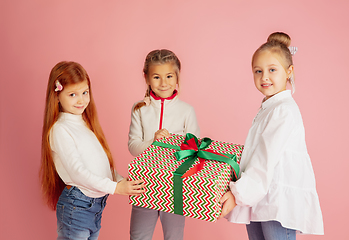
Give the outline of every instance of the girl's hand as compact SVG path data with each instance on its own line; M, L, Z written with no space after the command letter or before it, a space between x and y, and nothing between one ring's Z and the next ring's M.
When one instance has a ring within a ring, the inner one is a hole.
M235 199L234 195L232 194L230 190L224 194L220 200L220 203L223 204L223 208L222 209L221 214L218 219L220 219L224 217L226 215L231 211L232 211L235 206L236 206Z
M124 178L117 184L114 194L127 195L139 195L145 192L144 188L145 186L143 183L145 182L142 180L129 181L128 179Z
M154 141L158 140L156 139L161 139L165 137L165 138L170 137L170 132L169 134L168 130L163 128L164 129L161 129L155 132L154 137Z

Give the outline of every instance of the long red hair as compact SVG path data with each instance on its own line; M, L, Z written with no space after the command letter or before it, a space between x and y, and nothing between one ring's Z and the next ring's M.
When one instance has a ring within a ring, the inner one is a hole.
M58 199L64 189L65 185L59 176L55 168L50 145L49 138L50 131L55 122L58 120L59 112L62 111L58 98L60 91L55 91L56 87L56 79L60 82L63 88L68 85L87 81L89 86L90 102L82 115L83 118L87 125L96 136L102 146L108 157L113 177L115 177L114 171L114 164L110 149L98 120L96 108L92 93L90 78L84 68L79 64L75 62L70 62L62 61L55 65L51 71L49 78L46 95L46 99L44 117L42 136L42 146L41 150L42 152L41 161L40 178L42 185L42 193L49 207L55 210Z

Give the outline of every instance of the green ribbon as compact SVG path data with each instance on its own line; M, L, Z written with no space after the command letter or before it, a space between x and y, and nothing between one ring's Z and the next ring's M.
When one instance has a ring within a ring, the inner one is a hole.
M239 166L236 161L236 155L228 154L215 153L211 150L205 150L213 141L209 138L202 138L200 146L199 146L197 137L191 133L187 133L184 141L181 147L155 141L153 145L164 147L177 150L174 154L178 162L179 160L186 159L176 170L173 174L174 196L174 213L176 214L183 215L183 176L188 170L195 162L199 158L210 160L214 160L227 163L231 166L235 173L234 179L238 177L239 171Z

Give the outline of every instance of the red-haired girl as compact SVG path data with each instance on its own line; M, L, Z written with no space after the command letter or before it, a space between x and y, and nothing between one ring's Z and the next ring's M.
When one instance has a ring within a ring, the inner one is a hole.
M76 62L63 62L57 63L51 71L47 89L42 140L42 151L41 174L42 190L49 206L56 211L58 239L97 239L101 226L101 214L106 204L106 200L109 194L136 195L143 193L143 180L129 181L118 174L114 168L114 164L112 156L98 119L95 104L92 96L90 79L84 68Z

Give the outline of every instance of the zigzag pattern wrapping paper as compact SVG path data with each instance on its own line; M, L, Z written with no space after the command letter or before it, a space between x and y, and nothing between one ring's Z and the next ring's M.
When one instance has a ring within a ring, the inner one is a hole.
M139 196L130 196L129 203L137 206L174 213L173 194L173 172L186 160L177 161L173 153L177 150L151 145L143 153L138 156L129 164L128 171L130 180L143 179L146 185L146 192ZM220 214L221 208L219 201L228 188L231 177L231 168L228 164L212 160L206 160L205 167L197 173L191 176L183 178L183 215L185 216L212 222L216 221ZM213 141L207 149L224 154L236 154L238 164L240 161L241 153L243 149L242 145ZM185 136L177 135L173 135L169 138L163 139L157 141L173 145L180 146L184 140ZM194 167L199 161L196 161L193 166Z

